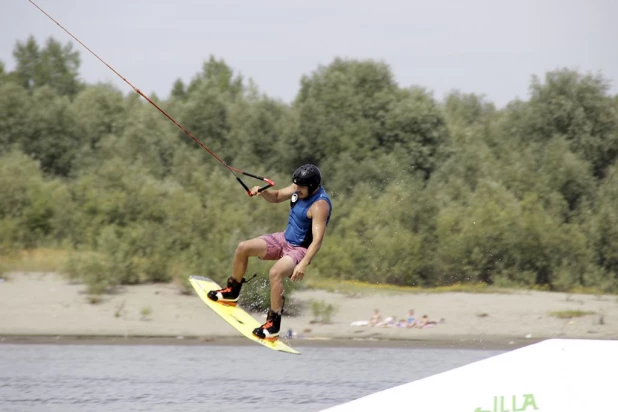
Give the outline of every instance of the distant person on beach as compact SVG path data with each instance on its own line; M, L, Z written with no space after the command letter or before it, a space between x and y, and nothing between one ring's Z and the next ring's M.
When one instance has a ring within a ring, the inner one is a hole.
M376 326L382 319L379 309L375 309L373 314L370 318L369 322L369 326Z
M416 326L417 321L415 316L414 309L410 309L409 312L408 316L406 320L406 324L405 327L410 328L412 328Z
M427 315L425 313L418 322L417 327L420 328L432 327L436 325L438 323L435 321L431 321L429 320Z
M374 313L373 314L370 318L371 319L367 320L354 321L349 325L354 326L371 326L369 327L377 326L380 322L382 318L379 309L375 309Z
M397 318L396 316L388 316L382 321L375 325L378 327L389 327L396 326Z

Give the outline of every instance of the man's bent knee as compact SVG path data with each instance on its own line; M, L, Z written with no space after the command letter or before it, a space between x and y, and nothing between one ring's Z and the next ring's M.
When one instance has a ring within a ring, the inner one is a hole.
M269 278L271 282L282 281L285 276L285 274L273 267L269 271Z
M249 240L241 241L237 246L235 254L238 256L246 257L255 256L263 256L266 252L266 244L264 241L260 242L259 240L253 239Z
M238 255L247 256L249 255L249 252L250 248L247 241L242 241L237 245L236 252L234 252Z

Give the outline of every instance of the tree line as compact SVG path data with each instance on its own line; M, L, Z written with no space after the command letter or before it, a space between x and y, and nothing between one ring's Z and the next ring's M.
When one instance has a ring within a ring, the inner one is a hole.
M546 287L554 290L591 289L618 292L618 96L611 95L608 78L562 68L531 79L528 100L516 99L500 110L483 96L453 91L441 100L423 86L400 87L390 67L384 62L338 58L302 77L294 101L288 104L264 94L253 82L242 77L221 59L210 56L188 84L177 79L167 99L151 98L229 164L272 178L279 188L288 184L293 171L304 162L318 165L335 208L323 247L310 268L311 275L402 285L431 286L478 282L508 287ZM221 280L228 276L235 247L240 240L284 229L288 208L248 197L228 171L137 94L125 95L111 84L86 84L79 79L80 54L71 46L50 38L41 45L32 36L14 46L15 69L9 72L0 61L0 253L45 246L70 251L67 272L78 274L103 291L115 285L186 278L188 274L199 273ZM252 269L267 271L264 263L254 262Z

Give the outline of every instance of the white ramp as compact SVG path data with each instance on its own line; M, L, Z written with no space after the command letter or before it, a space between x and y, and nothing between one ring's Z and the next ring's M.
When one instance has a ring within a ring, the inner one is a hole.
M372 394L367 396L326 410L332 412L384 411L393 412L403 411L434 412L565 412L618 411L618 341L550 339L423 379Z

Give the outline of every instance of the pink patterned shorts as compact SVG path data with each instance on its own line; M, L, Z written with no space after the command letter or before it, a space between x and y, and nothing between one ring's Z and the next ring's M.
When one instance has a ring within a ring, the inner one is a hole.
M298 264L304 257L307 251L307 248L293 246L287 243L284 237L284 233L282 232L275 233L261 236L259 237L267 242L267 250L265 256L261 259L266 260L277 260L285 256L290 256L293 260L295 264Z

